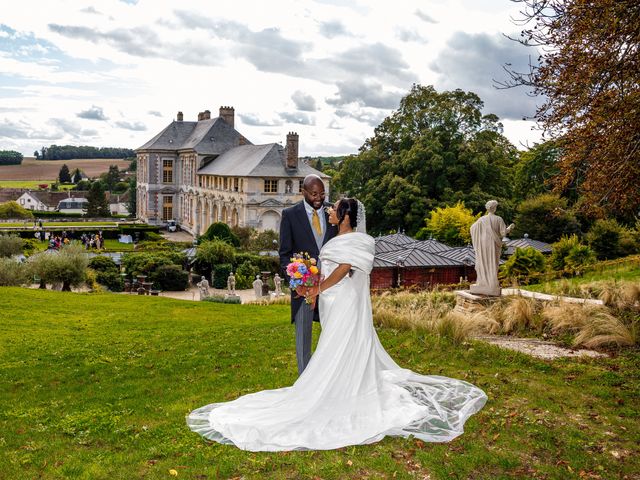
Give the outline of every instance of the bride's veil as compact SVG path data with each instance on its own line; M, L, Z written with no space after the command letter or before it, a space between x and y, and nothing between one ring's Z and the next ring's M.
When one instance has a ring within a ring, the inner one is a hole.
M357 214L357 225L355 231L362 233L367 233L366 226L366 213L365 208L362 202L356 199L358 205Z

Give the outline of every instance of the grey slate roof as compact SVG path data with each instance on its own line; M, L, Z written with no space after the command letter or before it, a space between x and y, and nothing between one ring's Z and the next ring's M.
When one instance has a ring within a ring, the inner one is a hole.
M299 161L297 169L292 171L286 168L286 161L283 147L276 143L261 145L245 145L237 146L228 150L212 161L198 170L197 174L202 175L232 176L245 177L303 177L309 174L315 174L323 178L328 178L328 176ZM297 189L297 185L293 186Z
M446 257L459 262L465 263L465 259L467 259L467 265L475 265L475 254L474 250L472 246L468 245L463 247L448 247L448 249L439 253L439 255Z
M437 253L444 252L451 249L449 246L436 240L430 239L429 240L417 241L412 244L408 244L412 247L418 248L425 251L433 253Z
M404 267L433 267L460 266L464 264L460 261L454 260L438 254L428 252L417 248L410 247L405 249L376 255L376 259L391 263L395 266L398 262L402 263Z
M220 117L204 120L196 122L180 121L173 121L162 131L142 146L136 151L153 150L174 150L193 149L200 155L218 155L233 147L238 145L241 134L232 127ZM252 143L245 139L246 144Z
M515 252L516 248L523 248L532 247L542 253L547 254L552 252L552 248L550 244L541 241L535 240L529 238L525 234L525 237L520 239L507 240L504 242L506 246L506 255L511 255Z
M389 252L393 251L402 250L404 246L388 242L384 240L376 240L375 245L375 252L376 254Z
M382 236L375 238L376 242L381 241L398 245L405 245L417 242L418 241L402 233L398 233L389 235Z

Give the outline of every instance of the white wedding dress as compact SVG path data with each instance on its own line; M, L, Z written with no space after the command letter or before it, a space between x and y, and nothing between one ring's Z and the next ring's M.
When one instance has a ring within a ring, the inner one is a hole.
M208 405L195 410L187 416L187 424L194 431L211 440L252 451L322 450L376 442L388 435L414 437L431 442L446 442L462 434L465 421L484 406L487 398L483 391L468 382L440 376L424 376L399 367L389 356L380 343L372 322L369 278L374 256L374 239L367 234L355 232L334 237L321 249L320 256L323 273L327 278L340 262L352 264L354 273L320 294L319 302L322 331L315 351L306 369L291 387L263 391L243 396L233 401Z

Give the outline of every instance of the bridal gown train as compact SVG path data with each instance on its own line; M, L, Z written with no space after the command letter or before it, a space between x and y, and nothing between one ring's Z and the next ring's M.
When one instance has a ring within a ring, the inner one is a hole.
M394 362L381 345L373 325L369 287L369 275L372 268L375 247L373 237L363 233L354 232L338 236L326 243L320 253L323 275L327 278L340 262L352 264L354 273L320 294L319 301L322 331L315 351L306 369L292 386L249 394L230 402L210 404L195 410L187 416L187 424L194 431L211 440L252 451L322 450L376 442L388 435L406 437L410 435L428 442L446 442L462 434L465 421L484 406L487 398L484 392L470 383L441 376L425 376L400 367Z

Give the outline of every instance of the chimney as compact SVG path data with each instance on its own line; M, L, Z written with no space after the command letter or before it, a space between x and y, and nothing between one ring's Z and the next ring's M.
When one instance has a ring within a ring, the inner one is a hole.
M226 106L221 106L219 110L219 117L220 117L228 124L232 127L234 127L234 107Z
M199 112L198 115L198 121L199 121L203 120L204 112Z
M209 120L211 118L211 114L210 110L205 110L203 113L203 120Z
M286 139L286 163L288 169L294 169L294 170L298 168L298 155L299 137L297 133L293 132L288 132Z
M247 143L247 142L246 138L242 135L240 135L238 139L238 145L246 145Z
M177 120L178 122L182 122L183 120L183 112L179 111L177 114Z

